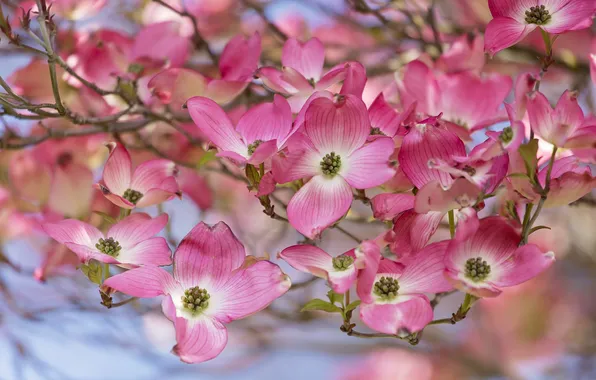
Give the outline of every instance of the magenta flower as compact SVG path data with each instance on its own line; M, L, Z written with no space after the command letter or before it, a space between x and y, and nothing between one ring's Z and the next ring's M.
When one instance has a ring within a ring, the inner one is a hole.
M235 128L232 122L223 109L212 100L204 97L194 97L188 100L187 105L191 117L199 129L215 145L220 149L218 156L229 158L241 164L249 163L255 165L262 163L282 148L293 132L292 127L292 114L288 103L281 95L275 95L273 103L264 103L253 107L241 117Z
M543 253L535 244L528 244L518 247L521 238L514 228L502 217L495 216L481 219L477 232L467 240L451 240L449 244L445 258L445 277L458 289L479 297L494 297L502 293L502 288L516 285L527 281L536 276L549 267L555 260L553 252Z
M404 267L400 264L387 259L381 259L378 265L368 265L359 275L357 289L358 295L362 302L360 306L360 318L370 328L383 333L405 335L422 330L433 319L433 311L428 298L423 293L435 293L449 291L452 287L443 276L445 251L449 241L443 241L427 246L421 251Z
M102 191L103 195L113 203L122 208L131 209L137 207L145 207L158 204L181 195L176 179L177 169L172 161L159 159L147 161L137 167L133 173L130 153L121 145L113 142L107 144L110 154L104 168L102 182L95 184L97 188Z
M567 90L561 96L555 108L552 109L548 100L541 92L535 92L528 96L527 109L531 127L537 136L546 141L561 148L588 148L596 146L596 121L588 119L585 121L583 112L577 101L577 94Z
M485 34L485 51L492 55L519 42L538 27L551 34L560 34L573 30L588 28L592 23L591 17L596 9L596 3L592 0L489 0L488 4L493 18L487 26Z
M104 263L121 265L126 267L148 265L158 266L171 264L171 251L164 237L153 237L164 228L168 221L168 214L163 214L153 219L146 213L134 213L111 227L105 235L92 225L73 219L63 220L57 223L44 223L43 228L48 235L74 252L79 258L81 262L86 263L93 259Z
M189 363L203 362L214 358L223 350L227 342L227 331L225 324L246 317L263 309L290 288L290 279L282 272L278 266L268 261L245 262L246 256L245 249L225 223L221 222L212 227L202 223L194 227L181 242L174 255L174 270L173 275L159 267L143 267L127 271L106 280L103 286L137 297L155 297L161 295L166 295L162 303L163 313L175 324L177 345L172 350L183 361Z
M310 104L306 112L302 129L304 134L302 139L289 147L290 153L283 170L274 168L274 176L279 184L305 178L312 178L293 197L289 203L287 211L289 220L293 227L309 238L315 238L326 228L338 220L349 210L353 197L351 188L364 189L375 187L382 184L393 176L394 170L389 167L389 159L394 149L394 143L392 139L383 136L367 144L370 128L366 106L358 97L351 95L339 95L335 101L326 97L315 98Z
M358 269L357 257L352 250L338 256L333 257L318 247L311 245L294 245L283 250L279 256L294 268L300 271L308 273L326 279L328 283L335 293L342 294L346 292L356 280Z

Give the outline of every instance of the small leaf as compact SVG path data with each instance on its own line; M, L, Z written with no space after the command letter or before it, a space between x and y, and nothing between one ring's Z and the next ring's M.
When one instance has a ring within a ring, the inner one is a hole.
M199 168L214 160L216 157L217 152L214 150L208 150L202 155L197 164L198 169Z
M100 211L92 211L93 213L98 215L102 217L107 223L111 224L111 225L116 223L117 222L116 219L105 213Z
M327 296L329 300L332 304L339 303L337 302L341 303L343 296L344 295L336 293L332 290L329 290L328 294L327 292Z
M81 270L90 281L96 284L101 284L102 280L102 269L101 264L95 261L91 261L86 265L82 265Z
M524 162L528 176L532 182L536 172L537 165L538 139L534 139L529 142L521 145L518 150Z
M301 310L301 312L308 311L323 311L331 313L341 313L342 309L326 301L319 299L313 299L306 304Z
M348 312L353 310L360 305L361 301L362 300L357 300L351 303L346 307L345 311Z
M552 229L550 227L541 225L542 226L537 226L532 228L529 233L530 234L531 234L536 231L543 229L548 229L548 230Z

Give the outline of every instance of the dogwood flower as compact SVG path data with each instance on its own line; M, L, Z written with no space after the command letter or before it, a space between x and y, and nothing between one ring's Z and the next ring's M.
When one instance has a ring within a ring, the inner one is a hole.
M110 154L104 168L102 181L94 186L102 192L104 196L119 207L130 209L137 207L145 207L161 203L181 195L176 179L177 169L174 163L168 160L159 159L147 161L137 167L133 172L130 154L122 145L112 142L107 144Z
M155 265L171 265L171 251L164 237L153 237L164 228L168 221L168 214L163 214L153 219L146 213L135 213L110 227L105 235L92 225L73 219L68 219L55 223L45 223L42 227L48 235L74 252L79 258L81 262L86 263L93 259L105 263L127 266Z
M552 34L561 34L569 31L587 28L593 23L591 19L596 9L596 3L592 0L489 0L488 4L493 18L487 26L485 34L485 51L492 55L506 48L516 44L537 28Z
M214 358L224 349L228 337L225 325L235 320L243 318L262 310L291 287L290 279L282 272L278 266L268 261L247 260L245 249L225 223L220 222L213 227L201 222L191 230L181 242L174 255L174 268L173 275L161 268L148 266L130 270L105 280L104 286L136 297L154 297L165 294L162 304L164 314L174 323L177 343L172 350L183 362L194 363L203 362Z
M528 244L518 247L521 238L517 231L502 217L497 216L481 219L479 227L473 236L466 240L450 240L445 257L445 269L444 273L448 281L456 288L478 297L496 297L502 292L502 288L516 285L529 280L548 268L555 261L554 252L543 253L535 244Z
M334 100L324 97L314 99L306 112L303 127L303 138L293 146L289 146L290 152L283 169L273 167L275 177L278 183L284 183L304 178L311 178L290 200L287 211L290 223L300 232L310 238L315 238L326 228L342 217L349 209L353 198L351 188L364 189L375 187L390 179L394 173L388 162L394 148L394 141L387 137L381 137L367 144L370 128L366 106L358 97L351 95L340 95Z

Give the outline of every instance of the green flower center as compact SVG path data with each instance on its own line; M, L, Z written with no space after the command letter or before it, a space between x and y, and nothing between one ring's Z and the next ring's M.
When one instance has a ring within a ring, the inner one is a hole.
M383 276L374 284L373 293L379 297L384 300L390 300L394 299L397 295L399 289L399 285L397 280L391 277L387 277Z
M529 10L525 11L525 21L529 24L543 25L549 22L552 18L549 12L545 7L545 5L538 5L530 8Z
M513 129L510 127L505 127L499 137L502 142L504 143L508 143L512 141L513 137Z
M119 242L115 240L111 237L106 239L100 238L98 242L95 246L99 251L103 253L113 257L117 257L122 247L120 246Z
M341 256L334 257L332 260L333 266L335 270L342 271L346 270L353 264L354 260L351 256L343 255L339 255Z
M206 290L196 286L185 290L184 294L181 298L184 308L189 311L195 313L199 313L208 307L209 303L210 295Z
M370 131L370 135L380 135L385 136L385 135L381 130L380 128L376 127L372 127Z
M133 204L136 205L139 200L144 196L141 192L128 188L125 192L124 191L123 198L127 200Z
M476 174L476 170L473 167L466 165L462 170L467 173L471 176L474 176Z
M254 154L255 151L258 147L263 141L261 140L255 140L253 143L248 145L248 154L250 155Z
M335 151L325 155L323 159L321 160L320 164L322 171L325 175L331 176L335 176L339 171L341 167L341 160L340 156L335 154Z
M486 260L483 260L480 256L475 258L471 258L466 261L466 276L470 279L475 282L483 281L487 278L491 271L491 267L487 264Z

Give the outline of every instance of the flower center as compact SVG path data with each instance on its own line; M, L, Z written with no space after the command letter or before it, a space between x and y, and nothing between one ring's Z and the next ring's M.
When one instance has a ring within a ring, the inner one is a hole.
M543 25L549 22L552 18L549 12L545 7L545 5L538 5L530 8L529 10L525 11L525 21L529 24Z
M208 307L209 303L210 295L206 290L196 286L185 290L184 294L181 298L184 308L189 311L195 313L199 313Z
M114 257L118 256L121 249L120 243L113 238L110 237L106 239L100 238L98 242L95 246L99 251L110 256Z
M375 295L379 296L382 300L391 300L395 298L399 289L399 285L397 280L391 277L386 277L382 276L377 282L375 282L373 291Z
M263 141L261 140L255 140L253 143L248 145L248 154L250 155L254 154L255 151L258 147Z
M472 167L468 165L462 168L462 170L467 173L471 176L474 176L476 174L476 170Z
M499 137L502 142L504 143L508 143L512 141L513 137L513 131L511 127L507 127L503 129L502 132Z
M144 195L140 192L129 188L124 192L123 197L125 199L135 205L143 196Z
M491 267L487 264L486 260L483 260L480 256L475 258L471 258L466 261L466 276L470 279L475 282L483 281L487 278L491 271Z
M381 130L380 128L376 127L372 127L370 131L370 135L380 135L385 136L385 135Z
M341 255L333 258L332 261L334 269L341 271L347 270L354 261L354 259L350 256L345 255Z
M335 176L339 171L341 167L341 160L340 156L335 154L335 151L325 155L323 159L321 160L320 164L322 171L325 175L331 176Z

